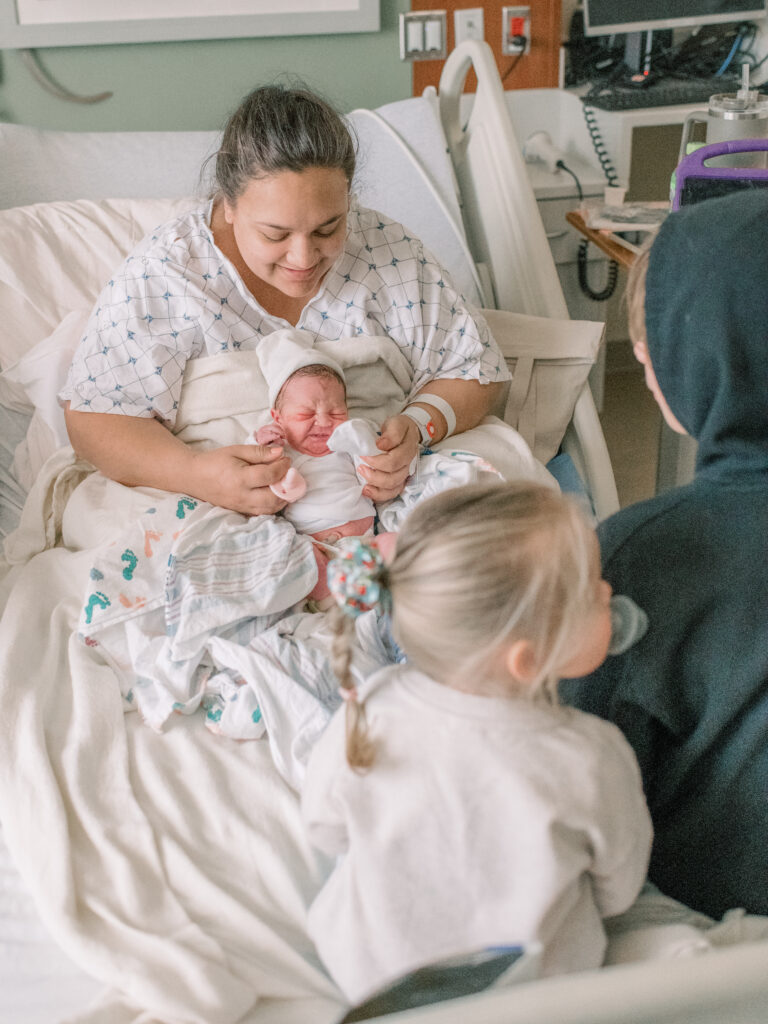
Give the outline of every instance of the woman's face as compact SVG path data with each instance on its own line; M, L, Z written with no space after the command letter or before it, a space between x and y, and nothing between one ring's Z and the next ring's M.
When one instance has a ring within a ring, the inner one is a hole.
M300 172L282 171L268 177L251 180L234 206L224 199L224 217L232 227L236 243L243 260L254 275L287 296L298 299L309 299L316 293L323 278L342 251L346 235L346 220L348 208L348 184L344 172L337 168L308 168Z

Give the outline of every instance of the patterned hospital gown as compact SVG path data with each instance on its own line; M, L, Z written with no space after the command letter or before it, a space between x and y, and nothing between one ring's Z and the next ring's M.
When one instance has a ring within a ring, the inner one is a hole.
M286 326L285 320L270 316L245 287L233 264L217 249L209 226L211 202L159 227L138 246L103 289L77 348L61 398L75 410L159 417L172 427L175 421L186 360L230 351L255 349L267 335ZM481 316L470 310L444 270L402 226L375 212L352 204L344 250L327 275L319 291L306 306L297 325L322 339L389 334L413 366L413 389L437 377L477 379L485 383L509 378L507 367Z

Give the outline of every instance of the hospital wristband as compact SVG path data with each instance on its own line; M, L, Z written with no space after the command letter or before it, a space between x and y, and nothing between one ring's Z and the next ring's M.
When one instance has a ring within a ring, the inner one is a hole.
M408 406L402 410L402 414L413 420L416 424L419 430L420 438L420 442L423 447L429 447L434 441L436 430L434 422L431 416L427 411L416 406Z
M452 406L443 397L430 393L425 393L415 396L414 401L424 404L433 406L442 414L446 422L446 432L443 439L453 435L456 429L456 416Z

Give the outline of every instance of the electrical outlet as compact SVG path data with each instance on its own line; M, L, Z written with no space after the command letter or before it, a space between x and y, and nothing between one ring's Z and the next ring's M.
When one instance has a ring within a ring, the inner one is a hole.
M454 11L455 46L467 40L477 40L482 41L484 37L484 13L483 8L472 8L458 9Z
M422 60L439 60L447 57L447 16L445 10L433 11L424 12L409 12L399 14L399 25L400 59L409 61Z
M502 11L502 40L501 51L503 55L514 55L525 54L529 52L531 43L530 34L530 6L503 6Z

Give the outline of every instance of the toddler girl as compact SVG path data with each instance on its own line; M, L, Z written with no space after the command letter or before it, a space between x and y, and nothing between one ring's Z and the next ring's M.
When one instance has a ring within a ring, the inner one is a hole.
M470 485L428 499L411 513L398 537L391 565L357 539L342 541L343 554L331 563L329 581L342 610L354 615L377 605L391 611L394 634L408 661L376 673L358 695L350 673L348 616L340 615L338 669L345 706L334 718L311 755L302 810L312 843L337 859L332 874L309 910L309 928L323 962L347 998L354 1003L404 973L432 961L484 947L523 944L541 949L541 971L544 975L597 967L603 962L606 942L602 919L622 912L634 901L645 879L652 830L634 754L618 729L593 716L557 705L558 678L583 674L603 662L611 639L611 590L601 578L597 541L575 504L547 487L521 483Z

